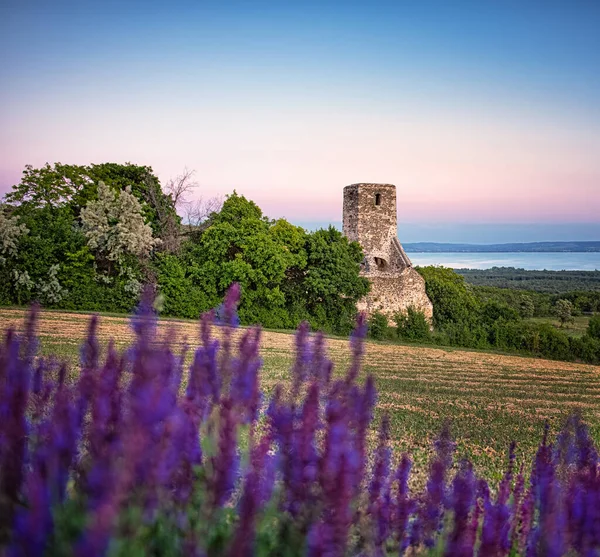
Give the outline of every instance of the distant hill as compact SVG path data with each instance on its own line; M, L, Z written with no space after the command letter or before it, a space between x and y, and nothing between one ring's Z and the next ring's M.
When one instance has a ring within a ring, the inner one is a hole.
M600 252L600 241L586 241L582 242L543 242L521 243L493 244L470 244L448 243L418 242L420 243L404 243L403 246L406 252L419 253L480 253L535 252Z

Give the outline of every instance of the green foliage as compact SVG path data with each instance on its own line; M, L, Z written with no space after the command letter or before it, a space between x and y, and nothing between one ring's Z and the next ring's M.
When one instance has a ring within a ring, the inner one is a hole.
M285 327L285 298L281 288L287 269L295 259L287 249L278 234L273 232L273 224L264 218L255 204L244 197L234 194L225 201L222 211L213 218L210 225L202 235L198 244L189 246L186 254L192 264L190 277L196 284L201 285L208 296L216 305L232 282L239 282L242 288L242 297L239 312L242 323L254 323L259 322L268 327ZM223 214L230 216L232 220L225 218Z
M252 201L247 199L243 196L239 196L235 190L232 194L228 196L221 209L218 213L214 213L209 220L210 224L213 225L226 223L233 224L239 221L246 220L256 221L257 220L263 220L266 224L268 221L263 215L262 210Z
M592 316L588 324L587 336L594 339L600 339L600 314Z
M52 166L47 162L42 168L36 169L30 165L26 166L20 183L14 186L5 198L7 203L19 205L28 208L63 207L67 205L73 207L80 207L95 197L94 184L85 166L67 165L56 163Z
M242 293L239 313L242 324L258 323L271 328L293 328L303 320L309 320L314 328L322 328L331 332L348 333L352 328L356 312L356 301L367 293L368 281L358 275L362 253L357 243L349 243L341 233L332 228L308 234L302 229L282 219L275 221L268 220L255 203L234 192L225 202L221 211L212 215L206 228L202 233L183 245L180 255L169 257L156 254L153 265L160 291L164 298L164 311L171 315L196 316L199 311L217 306L231 283L240 282Z
M564 299L560 299L556 302L554 310L556 315L560 321L562 327L568 322L573 321L573 304L568 300Z
M532 318L535 314L535 305L531 296L525 294L522 298L520 305L520 313L523 318Z
M400 313L395 316L396 332L398 337L405 340L418 341L428 341L431 337L430 325L423 312L417 310L411 306L406 313Z
M595 340L588 335L583 339L574 339L550 324L523 320L522 315L531 315L531 301L535 307L535 313L549 314L553 301L552 295L533 292L525 292L486 286L466 286L461 276L448 269L428 267L419 270L426 280L426 287L434 306L436 330L432 338L438 344L483 349L495 348L500 350L525 352L543 357L562 360L581 360L591 363L600 362L600 355ZM563 316L569 320L574 306L569 300L559 299L555 306L563 309Z
M450 323L467 323L472 320L477 308L477 301L465 283L464 278L449 268L429 266L417 269L426 281L426 292L433 305L434 326L441 327Z
M369 338L376 340L382 340L386 338L389 326L388 325L388 319L385 315L380 312L373 312L368 321L368 334Z
M495 267L483 270L477 269L461 269L456 271L467 279L465 280L471 285L495 287L505 289L523 290L556 295L575 291L600 293L600 270L592 271L559 271L537 270L527 270L508 267Z
M297 295L304 297L307 310L311 318L313 327L320 328L339 334L346 334L352 330L356 313L356 302L368 293L370 286L369 280L359 276L360 266L363 256L359 243L352 242L331 226L327 229L318 230L307 236L306 246L307 264L304 276L297 286Z
M209 301L202 289L197 286L187 275L183 262L178 256L159 252L154 259L153 266L156 273L156 279L162 299L162 315L197 319L205 311L211 308Z
M14 186L5 198L7 203L17 205L19 213L26 212L31 209L69 207L75 217L79 216L81 210L91 201L98 200L98 185L101 181L117 193L128 188L142 204L144 220L152 227L154 235L171 244L173 243L173 235L179 236L179 220L171 197L163 193L158 178L154 175L151 167L135 165L130 163L122 164L111 163L93 164L89 166L67 165L56 163L52 166L48 163L37 170L30 165L26 166L20 183Z

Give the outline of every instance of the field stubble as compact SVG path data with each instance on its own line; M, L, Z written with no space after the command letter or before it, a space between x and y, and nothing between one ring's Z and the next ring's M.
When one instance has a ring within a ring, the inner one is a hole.
M580 409L596 442L600 442L600 367L563 362L503 355L416 346L403 346L369 342L362 374L373 373L378 389L376 424L383 411L390 415L393 446L397 455L406 451L412 455L416 470L425 472L432 441L446 419L450 419L453 436L458 440L457 456L469 458L478 470L491 479L499 479L505 467L507 450L512 439L516 441L519 460L529 461L534 455L547 420L555 433L570 412ZM39 322L40 354L53 354L70 363L70 374L76 374L79 347L85 335L89 316L85 314L42 312ZM264 362L260 383L267 394L277 385L289 381L289 371L293 358L293 335L266 331L262 334L261 351ZM98 338L104 345L112 338L118 348L125 348L134 338L127 317L100 317ZM198 323L164 319L159 324L160 335L172 328L177 332L176 339L182 348L186 343L192 348L198 343ZM329 356L335 363L334 373L343 374L349 361L348 341L339 339L328 339ZM19 330L23 325L24 311L12 309L0 309L0 326L4 332L10 325ZM370 436L375 441L376 434L373 430Z

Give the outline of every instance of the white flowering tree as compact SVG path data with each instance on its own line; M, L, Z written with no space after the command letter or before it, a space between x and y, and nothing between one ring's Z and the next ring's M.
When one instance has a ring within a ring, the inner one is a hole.
M80 216L84 233L88 242L88 246L100 256L112 262L123 263L126 256L130 255L140 258L146 258L162 240L153 237L152 229L144 220L142 213L143 209L141 204L128 188L120 192L113 191L102 182L98 183L98 199L91 201L82 209Z
M19 216L8 216L0 204L0 264L4 264L5 257L9 256L16 255L20 237L28 233L29 231L24 223L19 223Z

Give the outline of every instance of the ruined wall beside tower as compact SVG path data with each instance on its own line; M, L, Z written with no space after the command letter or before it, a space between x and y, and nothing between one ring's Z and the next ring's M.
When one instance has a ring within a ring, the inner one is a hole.
M431 320L433 312L433 307L425 291L425 282L413 267L397 238L397 220L396 187L390 184L373 184L361 183L344 187L343 220L343 231L349 240L360 242L365 256L360 273L371 281L371 291L358 305L358 309L371 313L379 311L387 315L391 321L397 312L406 312L410 305L422 312Z

